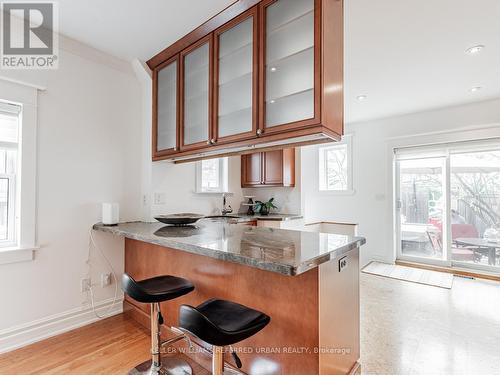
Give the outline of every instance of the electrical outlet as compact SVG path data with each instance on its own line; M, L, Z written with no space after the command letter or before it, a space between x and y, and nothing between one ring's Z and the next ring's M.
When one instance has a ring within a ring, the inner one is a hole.
M157 205L164 205L166 202L166 193L154 193L154 204Z
M89 278L85 278L81 279L81 292L86 292L90 290L91 284L91 279Z
M101 287L103 287L107 286L111 284L111 273L104 273L102 274L101 275Z
M339 272L342 272L348 265L348 263L347 256L343 257L344 258L339 259Z

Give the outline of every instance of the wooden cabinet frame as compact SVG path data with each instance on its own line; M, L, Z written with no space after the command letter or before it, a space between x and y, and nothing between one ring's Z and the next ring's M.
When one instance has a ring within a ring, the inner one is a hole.
M241 187L245 188L260 187L295 187L295 148L286 148L278 150L248 154L241 157ZM250 170L249 161L258 156L259 170L260 177L258 182L249 180ZM278 175L275 175L274 178L268 178L267 170L268 166L268 157L272 155L272 153L279 153L274 169L278 169Z
M256 187L262 185L263 180L262 176L263 160L263 153L257 153L249 154L241 157L241 187ZM251 166L248 165L252 160L252 158L258 158L257 162L259 169L258 174L259 176L258 181L252 181L248 178Z
M152 154L153 158L159 158L176 153L179 149L180 109L179 105L180 103L179 89L180 85L180 66L179 55L176 55L169 59L154 69L152 73L153 75L152 87L153 91L152 96L153 107L152 118ZM158 73L164 68L174 62L178 63L176 71L177 76L176 83L176 138L175 142L176 146L173 148L162 150L158 150L157 139L158 141Z
M213 92L212 88L213 82L213 34L209 34L181 52L179 61L180 65L180 70L179 113L180 111L179 134L180 150L183 151L203 148L210 144L210 140L214 137L212 130L213 130L213 112L214 108L213 103ZM208 69L209 76L208 81L208 115L208 127L207 132L208 136L206 140L191 144L184 144L184 135L185 131L184 126L184 110L185 72L184 63L186 55L205 44L208 43L209 54Z
M251 139L257 137L258 111L258 77L259 71L258 64L259 60L258 47L259 22L258 17L258 7L253 7L244 13L224 25L214 32L214 45L213 64L214 68L213 83L213 107L212 132L214 140L218 143L226 143L233 142L237 140ZM218 132L219 82L219 36L237 25L253 16L252 67L252 129L247 132L224 137L220 137Z
M260 151L265 151L301 145L325 143L340 139L343 132L343 12L343 0L314 0L314 117L307 119L265 128L265 75L266 9L278 0L238 0L218 14L149 60L147 64L153 71L153 160L171 159L177 163L218 156L251 153L252 146L259 145ZM225 137L218 139L218 38L220 34L253 15L254 17L254 58L252 131ZM184 57L191 51L206 42L209 42L209 87L208 140L189 145L184 145ZM157 82L159 69L177 57L178 61L178 128L175 149L156 151L157 133Z
M265 103L266 93L265 89L266 85L266 14L267 8L279 0L263 0L259 6L260 34L259 47L260 45L259 58L259 104L260 108L259 127L262 135L270 134L318 125L320 124L321 116L320 94L321 78L321 14L322 10L321 5L322 0L314 0L314 96L314 117L312 118L270 127L265 127L266 113L266 105ZM337 1L335 0L326 0L329 1Z

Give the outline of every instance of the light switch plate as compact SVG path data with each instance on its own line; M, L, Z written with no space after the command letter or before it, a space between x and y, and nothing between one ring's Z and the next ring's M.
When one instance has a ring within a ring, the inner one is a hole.
M101 275L101 287L103 287L107 286L111 284L111 273L104 273L102 274Z
M154 204L157 205L164 205L166 202L166 193L156 192L158 193L154 193Z

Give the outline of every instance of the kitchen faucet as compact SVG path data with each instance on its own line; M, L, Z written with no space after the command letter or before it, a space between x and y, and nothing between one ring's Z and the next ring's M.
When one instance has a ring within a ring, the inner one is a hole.
M233 211L232 207L229 204L226 209L226 194L223 193L222 195L223 203L221 211L222 215L225 215L229 213L232 213Z

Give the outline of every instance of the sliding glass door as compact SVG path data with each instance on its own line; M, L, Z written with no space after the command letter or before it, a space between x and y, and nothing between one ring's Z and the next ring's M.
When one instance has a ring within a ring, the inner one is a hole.
M395 207L396 223L397 255L399 259L449 266L470 267L489 271L500 272L500 140L486 142L465 142L428 147L396 150L395 186L396 194L396 203Z
M471 265L500 267L500 246L498 229L500 229L500 147L496 150L492 150L450 153L450 167L451 177L450 181L451 209L450 215L451 223L451 260Z
M400 253L408 257L425 258L439 260L446 260L446 252L443 243L442 228L446 218L445 211L446 206L445 193L445 169L446 159L442 157L424 157L420 158L412 158L398 161L399 178L398 187L399 192L398 207Z

